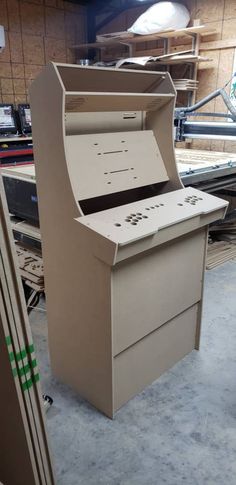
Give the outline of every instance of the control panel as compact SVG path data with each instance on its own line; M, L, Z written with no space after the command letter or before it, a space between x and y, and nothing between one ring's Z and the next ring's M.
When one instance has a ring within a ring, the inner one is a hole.
M133 203L111 209L86 216L77 219L80 223L85 225L105 237L121 245L130 243L141 238L154 234L164 228L181 222L185 220L211 212L225 207L225 201L221 199L217 199L211 195L189 187L184 189L164 194Z

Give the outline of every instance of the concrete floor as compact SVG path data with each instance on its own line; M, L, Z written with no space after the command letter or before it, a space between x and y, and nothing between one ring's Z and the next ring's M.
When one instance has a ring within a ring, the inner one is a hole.
M232 261L206 273L205 301L201 347L200 352L194 351L126 405L118 412L114 421L107 419L69 389L51 376L47 346L46 314L34 310L31 315L32 328L40 366L43 390L54 398L54 404L47 414L49 434L54 460L58 485L177 485L181 484L192 485L236 485L236 261Z

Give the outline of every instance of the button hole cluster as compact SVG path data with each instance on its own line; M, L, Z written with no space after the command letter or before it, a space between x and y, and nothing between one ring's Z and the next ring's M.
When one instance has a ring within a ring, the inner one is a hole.
M192 196L187 196L184 200L185 202L190 204L192 205L196 205L197 202L203 200L201 197L198 197L194 195Z
M125 222L136 226L140 221L144 219L148 219L148 216L139 212L137 213L132 213L126 216L125 218ZM121 227L122 225L119 223L118 223L113 224L117 227Z
M145 208L145 210L149 211L150 210L156 209L157 208L162 207L165 205L162 203L161 203L151 206Z

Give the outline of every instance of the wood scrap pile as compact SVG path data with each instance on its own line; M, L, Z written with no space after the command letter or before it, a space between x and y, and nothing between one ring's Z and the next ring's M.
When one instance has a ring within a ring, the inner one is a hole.
M236 258L236 245L229 242L223 241L217 241L208 245L206 264L206 269L210 270L225 262L230 260Z
M236 244L236 224L235 222L231 222L226 220L224 223L210 227L211 234L218 240L221 240L229 242Z
M20 273L22 278L27 286L38 292L44 292L44 275L43 262L42 257L29 250L27 250L21 246L17 246L16 249L19 263Z
M190 91L197 90L199 81L188 79L173 79L174 87L175 85L176 90L186 91Z

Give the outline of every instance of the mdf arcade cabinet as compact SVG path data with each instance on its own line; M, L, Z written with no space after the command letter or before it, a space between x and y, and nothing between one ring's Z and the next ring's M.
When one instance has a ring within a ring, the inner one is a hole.
M117 409L193 349L199 347L205 254L207 239L207 224L224 216L227 202L191 188L183 188L177 172L173 144L173 111L175 103L175 91L168 73L107 69L50 63L42 72L32 85L30 96L38 194L45 270L50 353L52 367L56 376L71 386L106 415L112 417Z

